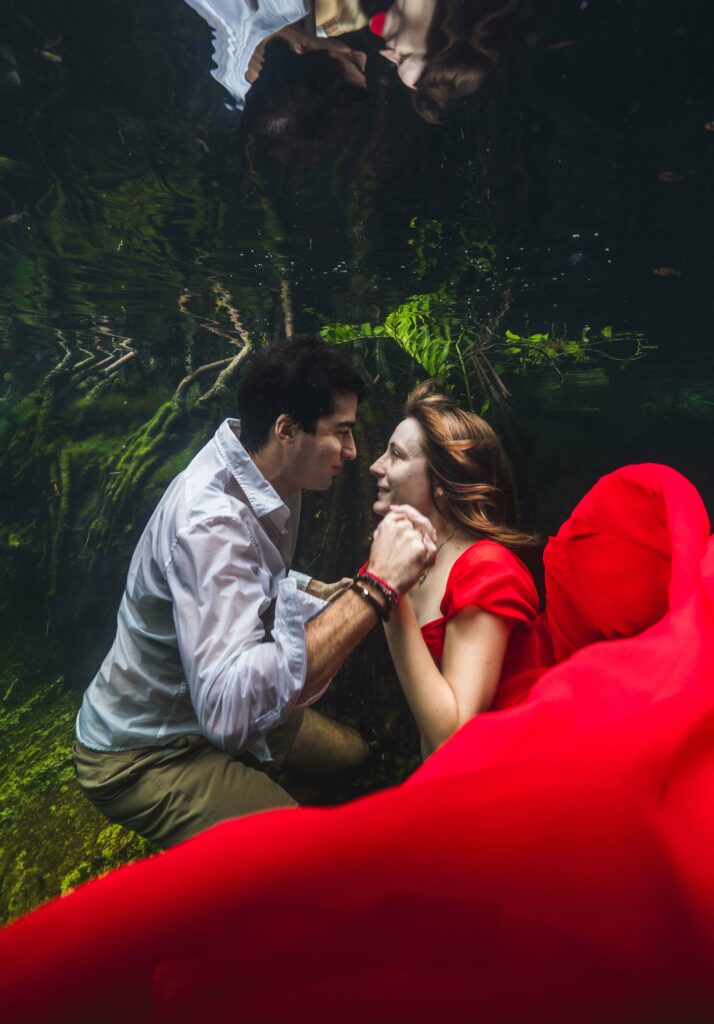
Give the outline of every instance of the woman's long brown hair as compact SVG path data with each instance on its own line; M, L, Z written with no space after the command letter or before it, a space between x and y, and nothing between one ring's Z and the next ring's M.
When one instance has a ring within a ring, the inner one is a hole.
M484 81L495 69L500 59L499 49L493 44L492 33L494 23L515 12L521 0L437 0L427 40L426 66L418 80L413 98L414 107L423 119L432 123L441 123L449 110L462 99L478 90Z
M405 404L405 416L414 418L420 425L423 436L423 448L431 478L432 492L437 507L444 518L484 539L490 539L512 548L534 547L540 543L537 536L519 530L513 526L517 513L515 489L511 467L499 437L490 425L480 417L461 409L455 401L442 393L434 381L426 381L412 391ZM436 488L443 490L443 495L436 495Z

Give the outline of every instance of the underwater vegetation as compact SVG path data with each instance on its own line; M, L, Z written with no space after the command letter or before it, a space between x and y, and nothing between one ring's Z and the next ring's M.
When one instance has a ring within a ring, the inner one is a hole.
M566 328L553 326L547 331L518 333L501 325L510 305L510 289L504 289L500 309L488 320L482 323L465 318L463 304L445 287L435 292L413 295L387 315L381 324L326 324L320 332L325 339L336 344L365 339L391 339L428 375L449 392L456 391L473 412L475 397L480 393L479 411L485 414L492 402L502 403L510 394L504 379L509 373L523 374L549 370L560 378L570 368L610 361L623 368L642 358L656 346L647 344L642 332L613 330L609 325L595 331L587 324L574 336L569 336Z
M3 923L46 900L116 866L154 852L150 844L126 830L107 822L82 796L75 785L71 756L71 744L77 705L76 693L59 678L38 686L29 698L17 700L18 666L5 666L0 671L0 734L4 750L0 764L0 919Z

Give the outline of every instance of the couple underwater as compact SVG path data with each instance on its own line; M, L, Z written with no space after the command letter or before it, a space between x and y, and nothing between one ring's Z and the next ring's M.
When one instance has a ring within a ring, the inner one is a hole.
M251 737L257 747L291 710L316 700L345 656L382 619L398 677L418 726L425 762L404 784L340 807L284 809L227 820L159 855L109 874L38 910L0 933L0 959L7 972L0 1000L12 1020L95 1019L98 1004L107 1020L194 1020L197 1014L259 1014L261 1018L419 1020L479 1013L487 1020L705 1020L713 1010L710 980L714 959L711 802L714 795L714 556L706 513L695 488L671 468L652 464L625 467L599 480L544 548L545 610L519 554L536 542L516 527L509 465L494 430L427 383L414 390L384 453L372 465L381 522L357 579L325 604L286 573L298 485L322 491L355 452L353 429L363 385L347 362L312 339L292 339L307 384L288 409L264 401L263 419L238 437L229 420L168 490L136 551L125 596L122 641L102 670L113 694L96 720L113 729L128 709L124 730L184 728L191 715L216 730L243 701L255 720ZM154 654L155 685L130 707L127 686L140 653ZM254 364L243 380L237 408L250 424L250 396L262 396ZM266 371L278 394L291 341L268 347L280 356ZM334 749L358 761L359 742L335 724ZM121 778L126 789L139 774L158 779L161 773L139 762ZM167 808L184 785L176 774L160 799ZM183 663L188 686L171 688L170 672ZM155 718L145 698L152 692L160 704Z

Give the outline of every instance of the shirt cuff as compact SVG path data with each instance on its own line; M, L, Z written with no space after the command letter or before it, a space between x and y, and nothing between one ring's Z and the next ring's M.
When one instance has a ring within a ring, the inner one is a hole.
M270 760L270 754L266 741L267 733L281 723L289 711L310 705L320 698L329 686L329 681L319 693L304 701L298 700L304 685L307 666L307 653L305 631L305 624L320 613L326 605L325 601L297 589L296 580L291 576L279 582L272 638L283 652L285 673L284 681L276 695L276 705L267 713L263 715L257 724L259 733L248 748L252 754L262 761Z
M288 574L289 577L295 579L299 591L306 591L313 577L299 571L291 569Z

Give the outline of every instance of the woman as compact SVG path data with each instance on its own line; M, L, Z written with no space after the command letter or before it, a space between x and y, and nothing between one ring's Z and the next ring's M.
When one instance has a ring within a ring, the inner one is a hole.
M414 91L413 105L423 119L438 124L461 100L477 91L499 62L501 48L506 41L493 37L496 29L502 34L510 29L510 23L502 19L516 11L518 0L396 0L385 13L374 17L371 22L372 30L383 38L386 43L381 55L396 65L401 82Z
M453 400L441 394L429 381L412 392L406 404L406 417L391 436L386 452L369 468L377 480L378 495L373 510L382 517L395 508L408 517L413 508L428 518L437 532L437 558L410 593L394 606L385 628L396 671L420 732L422 756L427 757L466 721L493 706L500 681L524 668L525 652L538 609L538 596L531 575L514 551L535 545L537 539L509 525L516 509L510 466L498 436L482 418L461 410Z

